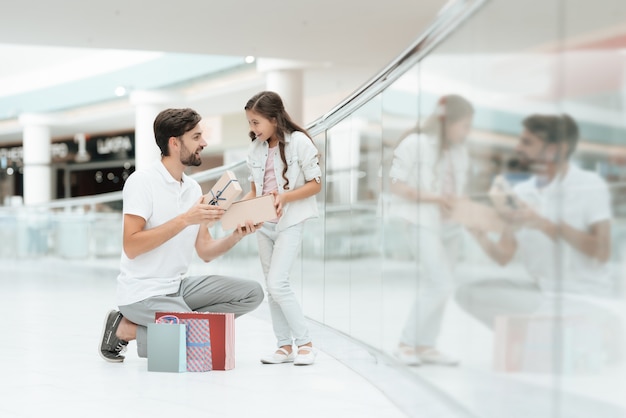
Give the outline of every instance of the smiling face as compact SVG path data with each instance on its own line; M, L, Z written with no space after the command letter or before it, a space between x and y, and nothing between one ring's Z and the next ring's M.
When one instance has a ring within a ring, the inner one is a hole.
M277 139L276 136L276 128L277 124L274 119L270 120L251 110L246 110L246 115L249 125L250 131L255 135L257 140L263 141L267 141L272 146Z
M557 161L558 151L558 146L555 144L549 144L537 135L525 128L522 133L515 149L517 155L522 163L528 164L533 171L539 171L547 164L554 163Z
M199 166L201 163L201 159L200 155L202 151L207 144L202 135L203 131L199 123L195 127L181 136L176 138L180 148L179 155L181 164L188 166Z

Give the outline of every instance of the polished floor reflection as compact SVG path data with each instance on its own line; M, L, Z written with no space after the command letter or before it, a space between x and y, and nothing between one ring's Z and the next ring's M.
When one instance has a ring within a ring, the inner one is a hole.
M603 359L601 364L572 364L568 370L557 364L549 365L541 371L524 370L504 371L495 365L496 335L461 308L455 301L447 303L438 348L461 361L459 367L449 367L426 365L408 368L415 376L436 388L456 403L458 407L471 412L472 416L487 418L587 418L626 418L626 401L622 394L626 378L626 367L622 352L618 360ZM343 325L342 319L351 312L359 312L346 329L390 354L394 351L402 332L403 320L409 313L415 295L415 263L408 261L386 260L382 282L371 276L381 268L375 263L362 259L358 264L352 260L352 275L360 280L353 280L350 309L327 309L327 322ZM623 300L601 300L602 309L613 312L612 319L621 317L621 322L605 321L605 317L597 317L581 311L565 315L572 325L570 334L543 335L542 345L531 347L540 350L544 358L567 359L595 358L596 353L589 353L588 358L584 351L591 347L622 351L626 312ZM501 273L500 269L467 263L461 266L461 276L467 282ZM325 285L326 295L335 295L326 306L341 307L341 288L340 278L328 275ZM385 315L373 321L357 321L369 306L380 310ZM602 324L611 328L612 335L607 335L605 341L592 339L604 331L595 324ZM382 289L381 296L374 304L368 296L367 288ZM339 271L342 260L326 261L326 271ZM558 305L562 313L570 312L565 298L559 298ZM545 318L550 318L556 302L546 304ZM517 278L519 269L510 268L507 277ZM376 333L368 332L368 324L373 325ZM564 338L561 342L568 346L559 345L559 338ZM594 327L586 330L587 323ZM579 305L572 305L572 311Z

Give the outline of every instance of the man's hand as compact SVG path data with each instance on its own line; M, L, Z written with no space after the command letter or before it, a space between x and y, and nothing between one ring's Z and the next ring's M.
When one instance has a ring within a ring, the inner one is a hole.
M520 226L522 226L533 229L539 229L542 225L544 223L545 219L539 215L536 211L528 207L524 207L526 208L521 208L513 212L513 218L514 222Z
M559 234L559 225L556 224L540 214L532 207L522 201L518 201L516 209L510 209L503 217L511 227L515 229L524 228L532 229L543 232L546 235L553 240L557 238Z
M518 200L515 209L510 209L506 211L505 218L514 225L518 227L524 227L534 229L542 229L545 225L546 219L539 214L536 210L522 201Z
M210 205L206 203L203 203L203 196L183 215L186 225L206 224L220 220L224 213L224 209L216 205Z
M244 225L240 225L234 230L232 234L239 240L246 236L255 232L262 227L263 223L254 224L253 222L248 220Z

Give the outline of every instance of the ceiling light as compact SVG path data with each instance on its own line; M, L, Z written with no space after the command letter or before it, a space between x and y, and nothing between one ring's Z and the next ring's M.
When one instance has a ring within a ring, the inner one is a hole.
M123 86L119 86L115 88L115 94L117 97L121 97L126 95L127 93L127 91L126 87Z
M255 61L255 57L253 56L246 56L245 58L245 62L249 64L254 62Z

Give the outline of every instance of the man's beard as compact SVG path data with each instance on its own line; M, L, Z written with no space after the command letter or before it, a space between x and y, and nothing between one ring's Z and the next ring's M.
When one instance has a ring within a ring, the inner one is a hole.
M544 156L543 152L538 156L532 158L522 152L517 152L516 155L521 165L527 168L531 172L540 172L544 171L546 166L548 162Z
M188 153L187 155L181 156L180 160L183 165L188 166L200 166L202 162L200 157L194 153Z

